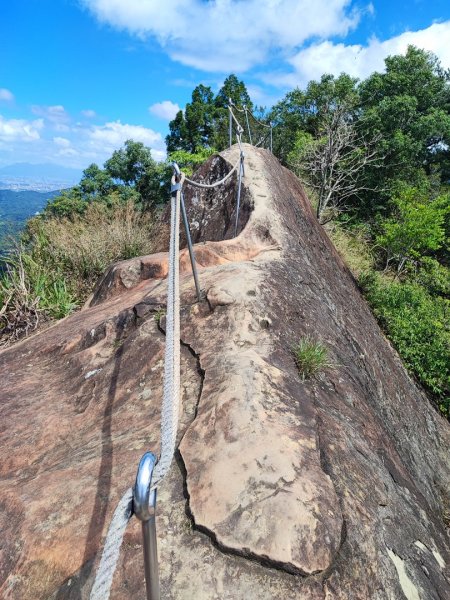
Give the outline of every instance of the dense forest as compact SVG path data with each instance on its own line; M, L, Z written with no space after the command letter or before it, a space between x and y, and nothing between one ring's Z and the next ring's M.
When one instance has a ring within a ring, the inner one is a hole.
M189 173L211 154L228 146L228 98L239 108L245 107L260 121L273 124L273 151L280 161L296 173L307 189L319 219L346 260L379 321L408 368L427 391L441 412L450 415L450 282L449 271L450 189L450 73L442 69L436 56L411 46L406 54L386 58L385 71L359 81L347 75L325 75L301 89L292 90L270 110L254 106L244 83L231 74L217 94L202 84L193 89L191 102L171 120L167 142L168 160L162 164L153 160L149 149L131 139L100 168L94 164L86 169L79 184L50 201L41 215L30 220L21 241L0 283L0 339L6 344L35 328L41 320L65 316L85 299L98 275L114 260L152 252L152 225L157 221L159 208L167 199L171 160L175 159Z

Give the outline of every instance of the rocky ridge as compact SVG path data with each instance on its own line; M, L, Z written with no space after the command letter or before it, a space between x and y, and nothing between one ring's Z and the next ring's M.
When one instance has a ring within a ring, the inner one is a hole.
M181 253L182 409L177 457L158 494L158 526L162 597L173 600L210 599L442 599L450 595L448 564L450 547L442 519L449 488L449 425L431 407L422 391L413 383L376 323L349 272L314 217L298 180L267 152L246 146L245 178L238 237L234 238L236 177L219 190L202 192L187 187L186 197L205 300L197 303L187 253ZM158 451L164 331L167 255L163 253L115 264L101 279L87 307L45 331L0 353L3 380L0 409L3 457L0 472L0 594L6 598L87 599L101 543L117 500L134 479L139 458L146 449ZM111 598L145 598L139 525L134 518L127 530ZM333 365L318 381L300 381L291 347L306 333L322 340L329 348ZM224 174L238 156L235 146L204 164L196 176L212 182ZM161 249L167 248L167 231L161 231Z

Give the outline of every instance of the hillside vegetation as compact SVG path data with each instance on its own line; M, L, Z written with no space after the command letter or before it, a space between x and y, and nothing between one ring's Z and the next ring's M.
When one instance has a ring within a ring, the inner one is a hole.
M27 219L36 213L41 211L52 197L59 195L60 191L42 192L28 190L18 191L7 189L0 189L0 255L5 254L11 244L10 238L16 238L25 225Z
M294 89L269 111L253 106L244 83L231 74L216 96L208 86L195 87L191 101L171 122L166 140L168 153L190 172L211 153L228 146L227 121L228 97L240 108L246 106L258 118L274 124L274 154L300 177L311 196L318 218L322 222L352 270L382 327L404 360L405 365L429 393L441 412L450 415L450 290L449 263L450 201L450 74L441 68L436 56L411 46L405 56L392 56L386 59L386 69L360 82L343 73L338 78L327 74L302 89ZM148 252L152 249L151 225L157 217L158 207L168 199L169 163L155 163L148 148L130 140L105 163L103 170L94 164L87 168L79 185L50 201L42 215L29 222L15 259L0 284L1 315L3 340L9 340L34 327L40 315L46 318L66 315L86 297L95 279L111 261ZM254 140L263 134L263 130L254 132Z

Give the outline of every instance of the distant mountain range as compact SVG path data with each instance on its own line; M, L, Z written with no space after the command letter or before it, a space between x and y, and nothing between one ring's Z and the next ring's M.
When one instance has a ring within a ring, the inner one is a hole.
M0 188L18 191L26 190L41 191L51 191L71 187L79 182L83 171L52 164L42 164L16 163L11 165L0 167Z

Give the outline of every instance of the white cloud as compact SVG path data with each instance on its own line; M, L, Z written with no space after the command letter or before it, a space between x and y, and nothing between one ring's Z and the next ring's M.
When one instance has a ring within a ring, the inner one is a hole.
M119 121L115 121L98 126L93 126L89 131L88 136L92 146L101 148L108 147L115 149L122 145L126 140L131 139L141 142L150 147L163 145L163 140L161 134L143 126L135 125L123 124Z
M122 147L126 140L131 139L141 142L150 147L154 160L163 160L166 156L164 140L162 135L158 132L140 125L128 124L117 121L89 125L71 126L65 136L54 135L55 127L47 127L47 122L44 117L35 120L15 119L8 119L0 114L0 163L6 155L14 156L14 162L47 162L74 168L83 169L93 162L102 165L111 155L114 151ZM36 111L42 114L58 115L63 114L63 110L58 109L53 111ZM13 159L8 158L8 163Z
M69 131L70 116L65 110L62 105L46 106L34 105L30 108L35 115L42 117L49 122L54 129L58 131Z
M11 91L5 88L0 88L0 101L4 101L11 102L14 100L14 96Z
M151 114L153 114L159 118L169 121L173 119L179 111L180 109L179 105L170 101L171 100L164 100L166 101L159 102L152 105L148 109Z
M414 45L434 53L439 57L444 68L450 68L450 20L442 23L435 23L426 29L415 31L409 31L384 41L380 41L376 38L370 39L367 45L348 45L326 41L314 44L298 53L289 60L295 71L289 74L270 77L270 82L288 86L304 86L310 79L319 79L322 73L331 73L337 75L344 72L361 79L366 78L371 72L384 70L384 60L387 56L404 53L409 45Z
M263 62L275 52L293 50L312 37L325 38L329 36L344 35L357 24L360 15L351 8L352 0L256 0L211 0L207 2L200 0L167 0L163 4L157 0L81 0L86 7L101 21L141 37L150 36L156 38L174 60L206 71L241 72Z
M61 147L64 148L68 148L71 144L70 140L66 139L68 138L59 137L55 137L54 136L53 141L56 145Z
M89 157L97 162L103 162L110 157L113 151L118 149L129 139L140 142L151 148L153 158L160 160L164 159L166 155L164 139L160 133L148 128L139 125L123 124L119 121L114 121L84 129L78 130L79 142L75 145L81 149L83 156Z
M44 124L42 119L39 119L32 121L21 119L6 119L0 115L0 140L6 142L25 141L27 142L41 139L39 131L43 129Z
M91 119L96 117L96 113L94 110L88 109L86 110L82 110L81 113L84 117Z

